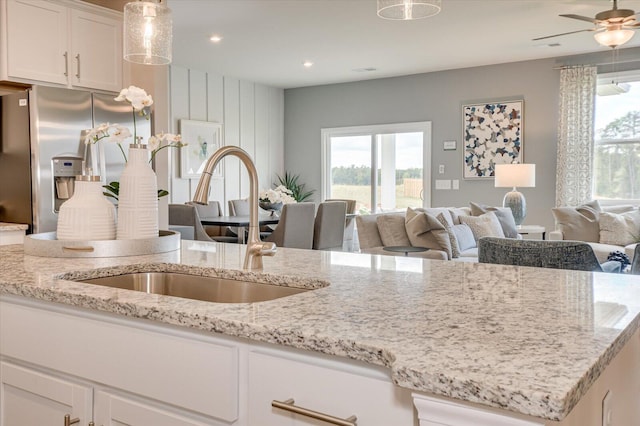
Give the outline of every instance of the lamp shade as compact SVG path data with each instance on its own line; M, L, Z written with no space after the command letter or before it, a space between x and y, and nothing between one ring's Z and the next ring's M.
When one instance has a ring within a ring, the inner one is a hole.
M495 187L535 187L535 164L496 164L495 169Z
M409 20L425 18L438 14L441 10L441 0L377 0L377 13L379 17L392 20Z
M171 63L172 55L172 19L171 10L159 1L135 1L126 4L124 10L124 25L123 29L124 55L125 60L135 63L151 65L163 65Z
M594 37L599 44L613 48L624 44L631 40L635 33L635 31L627 29L616 29L614 30L608 30L595 33Z

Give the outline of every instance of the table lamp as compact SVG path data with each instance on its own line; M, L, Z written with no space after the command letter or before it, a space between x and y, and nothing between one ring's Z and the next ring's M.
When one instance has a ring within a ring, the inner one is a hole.
M535 187L535 164L496 164L495 169L495 187L513 187L512 191L508 192L503 199L503 207L509 207L512 211L516 225L520 226L526 215L526 201L524 195L517 191L516 187Z

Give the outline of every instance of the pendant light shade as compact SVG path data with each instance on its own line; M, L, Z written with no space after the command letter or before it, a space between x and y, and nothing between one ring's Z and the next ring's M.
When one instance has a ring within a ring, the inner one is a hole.
M153 65L165 65L171 63L172 55L172 19L171 10L160 0L154 1L138 1L127 3L124 9L124 59L134 63Z
M631 40L635 33L635 30L623 29L615 29L611 30L608 30L595 33L594 37L599 44L613 48L617 47L626 43Z
M411 20L424 18L436 15L441 11L441 0L377 0L377 13L379 17L392 20Z

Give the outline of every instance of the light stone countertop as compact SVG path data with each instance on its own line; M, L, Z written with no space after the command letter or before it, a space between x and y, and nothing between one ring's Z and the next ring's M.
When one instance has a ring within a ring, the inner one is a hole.
M1 222L0 222L0 232L9 231L14 231L27 230L29 225L23 224Z
M495 407L551 420L563 420L612 359L636 331L640 320L640 276L553 270L362 254L286 249L279 248L275 257L265 257L263 281L283 284L279 275L295 276L294 284L319 289L271 301L251 304L218 304L142 293L56 279L57 275L72 272L69 276L97 276L117 272L152 270L183 270L196 273L238 275L246 246L183 241L181 250L157 255L114 258L84 258L66 259L24 256L21 245L0 246L0 292L72 305L346 357L390 368L393 381L402 387Z

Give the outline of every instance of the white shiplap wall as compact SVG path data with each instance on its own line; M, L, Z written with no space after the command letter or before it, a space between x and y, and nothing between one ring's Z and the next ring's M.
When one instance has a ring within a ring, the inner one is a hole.
M270 188L276 179L276 174L282 174L284 169L284 99L283 90L212 73L171 66L170 71L171 112L172 132L180 133L179 121L183 119L218 122L223 124L223 145L236 145L247 151L253 159L258 171L260 189ZM223 161L223 178L212 178L210 200L218 200L227 211L227 200L247 197L249 192L248 174L236 157L226 157ZM170 203L182 203L191 200L198 182L198 179L181 179L179 171L180 155L173 151L172 156L172 169L170 179Z

